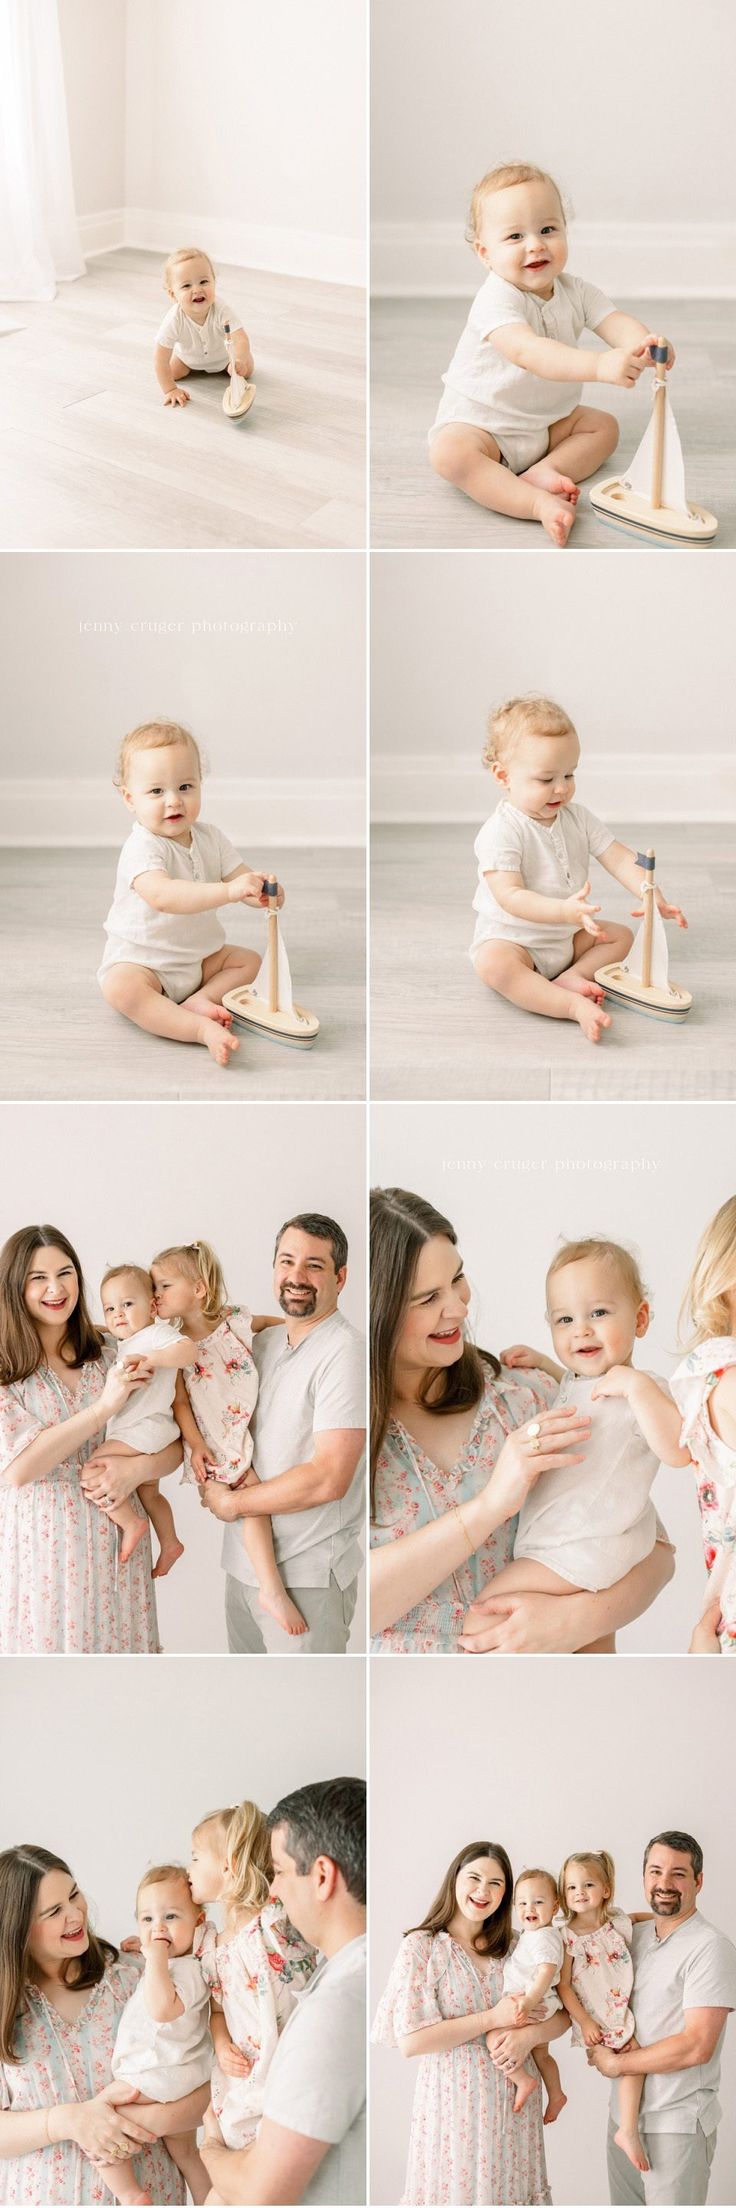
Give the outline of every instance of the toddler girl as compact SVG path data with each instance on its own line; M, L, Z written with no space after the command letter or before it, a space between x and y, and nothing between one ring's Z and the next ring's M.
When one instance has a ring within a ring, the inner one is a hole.
M154 1455L180 1437L172 1410L177 1371L196 1359L197 1343L157 1316L152 1276L142 1268L128 1265L110 1268L101 1282L100 1298L106 1327L122 1347L117 1363L124 1367L142 1359L154 1368L154 1377L107 1423L104 1447L108 1456ZM172 1510L156 1481L141 1483L135 1492L155 1528L161 1549L152 1577L164 1577L184 1552L177 1535ZM145 1523L130 1498L106 1512L124 1533L119 1562L127 1563L145 1532Z
M559 189L545 171L519 162L488 171L473 192L468 241L488 271L444 379L445 391L430 436L430 457L435 470L481 505L498 512L539 521L555 544L565 546L575 517L579 484L609 458L619 438L616 416L579 405L583 382L595 381L632 389L646 366L654 336L640 320L621 311L591 283L564 273L568 255L566 220ZM578 342L585 328L596 332L609 350L581 349ZM670 346L667 367L675 359Z
M633 1964L630 1950L633 1924L642 1917L630 1918L613 1906L615 1873L613 1861L605 1851L587 1852L566 1858L558 1881L566 1927L563 1934L565 1957L559 1985L562 2002L572 2019L572 2044L588 2048L601 2043L619 2053L637 2045L629 2001L633 1984ZM621 2123L615 2134L616 2142L636 2168L647 2172L649 2165L639 2136L638 2121L644 2078L625 2074L618 2080Z
M178 1320L196 1343L195 1361L180 1369L173 1407L185 1443L186 1474L201 1482L214 1477L233 1489L258 1479L252 1465L253 1445L250 1426L258 1392L258 1376L252 1353L252 1334L280 1321L251 1315L246 1308L229 1306L220 1262L207 1242L164 1249L153 1262L152 1270L158 1315L170 1321ZM306 1632L306 1622L284 1586L275 1558L271 1520L266 1516L242 1521L243 1543L257 1578L261 1605L290 1636Z
M722 1654L736 1653L736 1197L723 1204L702 1235L682 1309L692 1329L692 1346L669 1383L682 1421L680 1437L696 1468L706 1566L709 1574L708 1603L720 1595L719 1638Z
M633 1345L649 1328L650 1310L638 1263L630 1251L614 1242L591 1239L563 1244L550 1266L546 1283L548 1317L559 1365L522 1345L502 1352L502 1362L512 1369L539 1364L562 1383L554 1406L591 1410L593 1424L582 1461L541 1474L521 1508L512 1561L493 1580L494 1597L507 1590L559 1594L610 1587L650 1553L656 1539L656 1517L650 1491L659 1464L685 1465L688 1453L676 1443L676 1419L666 1383L632 1368ZM612 1639L595 1643L595 1651L615 1646ZM537 1438L533 1422L529 1431L533 1444Z
M561 1905L556 1881L548 1871L534 1868L521 1873L514 1887L514 1901L522 1927L521 1935L504 1962L503 1983L508 2015L505 2021L502 2016L485 2038L492 2053L496 2033L537 2020L536 2011L546 2020L562 2007L557 1989L564 1958L563 1936L553 1920ZM544 2080L548 2095L545 2123L553 2122L567 2101L562 2092L558 2067L545 2045L533 2049L533 2060ZM522 2064L507 2073L515 2088L514 2114L519 2112L538 2085L537 2076Z
M254 363L248 338L234 311L216 298L215 272L210 257L194 248L182 248L170 255L165 265L164 285L172 304L157 334L154 361L157 379L164 395L164 403L172 406L188 404L189 394L180 387L192 369L214 374L232 368L226 338L233 342L235 372L246 379L252 375Z
M264 874L247 869L223 832L200 821L202 768L198 746L190 732L175 722L159 721L137 727L123 742L115 780L135 824L119 858L113 903L105 923L107 942L98 976L105 1000L143 1029L174 1040L203 1044L221 1066L240 1045L229 1031L231 1018L221 1000L229 990L254 979L262 962L253 951L226 944L217 909L234 904L264 905Z
M490 989L523 1008L552 1018L576 1020L593 1043L611 1023L603 1007L603 989L593 978L600 963L623 960L633 940L629 927L598 920L600 905L590 904L590 856L637 898L642 892L642 877L635 853L619 841L587 808L573 801L580 750L577 734L565 710L546 698L534 695L511 700L490 713L484 760L504 795L475 841L479 880L473 904L477 916L470 956L478 976ZM656 890L659 913L686 928L685 916Z
M148 1871L139 1885L136 1903L137 1931L145 1966L139 1984L122 2012L112 2059L112 2076L136 2087L142 2099L134 2103L145 2123L145 2103L175 2103L209 2081L214 2052L208 2023L209 1997L205 1975L193 1951L194 1936L202 1921L202 1909L193 1901L183 1865L160 1865ZM195 2132L165 2135L167 2151L185 2178L194 2203L204 2203L210 2186L197 2149ZM97 2165L116 2201L128 2204L150 2203L152 2195L141 2190L130 2160Z
M246 1801L236 1807L209 1813L194 1830L189 1878L193 1900L201 1906L221 1901L225 1907L222 1933L207 1922L199 1946L204 1975L210 1989L215 2062L211 2079L212 2105L225 2146L241 2149L252 2141L262 2114L264 2082L281 2030L316 1966L316 1955L290 1923L280 1902L268 1902L272 1870L269 1837L264 1817L254 1803Z

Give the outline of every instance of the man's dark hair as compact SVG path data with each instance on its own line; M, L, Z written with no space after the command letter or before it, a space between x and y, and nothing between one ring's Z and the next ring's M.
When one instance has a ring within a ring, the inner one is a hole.
M676 1830L669 1830L658 1833L649 1841L645 1850L643 1866L645 1870L652 1850L656 1845L663 1845L677 1852L685 1853L690 1857L695 1877L699 1878L703 1870L703 1851L698 1841L690 1834Z
M344 1231L335 1220L326 1215L315 1213L304 1213L292 1217L283 1224L276 1238L274 1253L274 1262L278 1252L281 1241L290 1228L296 1228L304 1233L329 1243L336 1273L346 1267L348 1258L348 1242Z
M267 1818L269 1831L282 1824L285 1828L285 1845L301 1876L309 1872L318 1856L328 1856L340 1870L349 1893L356 1901L364 1904L366 1897L366 1786L363 1780L343 1777L308 1785L282 1797Z

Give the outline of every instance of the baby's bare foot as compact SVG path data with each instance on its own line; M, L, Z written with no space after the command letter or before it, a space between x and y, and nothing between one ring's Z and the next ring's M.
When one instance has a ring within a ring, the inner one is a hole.
M540 490L534 509L535 515L554 543L561 547L566 545L575 517L575 508L564 499L545 490Z
M556 977L556 986L562 987L571 993L585 996L600 1004L604 999L604 991L601 985L595 981L581 974L578 968L574 967Z
M603 1010L599 1004L592 1002L588 997L575 994L572 1000L572 1016L577 1020L588 1040L596 1044L600 1041L602 1032L611 1025L610 1015Z
M225 1067L229 1062L230 1056L240 1048L238 1039L232 1035L228 1028L222 1026L212 1018L205 1017L202 1022L199 1040L208 1050L217 1064Z
M184 1553L184 1546L175 1534L171 1538L161 1545L159 1556L152 1572L152 1578L164 1578Z
M260 1605L289 1636L299 1636L308 1631L307 1623L281 1583L273 1587L259 1589Z
M120 1564L126 1564L133 1555L141 1540L145 1538L147 1530L147 1519L136 1516L135 1523L125 1528L121 1545L119 1559Z
M626 2132L622 2127L615 2132L615 2142L626 2155L635 2168L645 2172L649 2170L650 2166L646 2157L641 2141L637 2132Z
M200 989L185 1000L183 1008L194 1010L207 1017L215 1020L224 1026L232 1025L232 1014L221 1004L210 998L205 989Z
M515 2090L514 2115L518 2114L532 2095L540 2087L540 2079L522 2071L514 2078Z
M562 497L572 505L576 506L580 496L580 486L557 469L551 459L542 459L525 471L523 479L531 482L553 494Z
M567 2097L561 2088L549 2096L546 2109L543 2118L543 2125L550 2125L555 2122L567 2102Z

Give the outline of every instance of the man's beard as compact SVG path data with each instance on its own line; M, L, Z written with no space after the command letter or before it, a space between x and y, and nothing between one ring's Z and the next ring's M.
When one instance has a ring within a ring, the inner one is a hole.
M280 1289L278 1298L281 1308L289 1315L312 1315L316 1307L317 1293L316 1289L310 1288L303 1294L299 1294L292 1305L288 1300L295 1292L286 1285Z
M674 1915L680 1912L682 1901L682 1895L678 1892L665 1895L661 1893L658 1897L653 1893L651 1897L652 1908L655 1915Z

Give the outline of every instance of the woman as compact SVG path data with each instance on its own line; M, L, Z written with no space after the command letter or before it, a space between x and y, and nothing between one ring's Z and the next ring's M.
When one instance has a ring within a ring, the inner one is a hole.
M550 2202L543 2143L541 2090L535 2091L515 2115L514 2091L503 2072L512 2055L507 2037L499 2040L496 2059L491 2057L485 2036L496 2024L495 2008L503 1993L503 1960L513 1946L512 1917L513 1875L506 1850L482 1840L466 1845L452 1861L433 1905L421 1923L404 1937L376 2016L372 2038L419 2060L403 2201L415 2208L495 2204L516 2208ZM513 2060L526 2059L534 2046L555 2038L569 2026L565 2013L513 2033Z
M194 2130L210 2096L207 2085L166 2108L147 2103L144 2117L129 2086L111 2082L111 2058L122 2009L134 1991L142 1967L138 1956L120 1957L116 1948L89 1931L87 1903L64 1860L37 1846L20 1846L0 1856L0 2203L107 2204L112 2198L93 2164L135 2156L135 2173L148 2198L167 2208L185 2200L185 2185L161 2140L162 2132Z
M612 1646L613 1632L646 1609L673 1573L673 1558L663 1530L651 1554L613 1586L599 1593L507 1596L494 1607L492 1577L513 1554L514 1518L539 1473L579 1462L591 1421L571 1410L549 1410L557 1385L543 1372L512 1373L470 1343L466 1329L470 1293L452 1224L427 1201L400 1189L375 1190L371 1197L372 1583L373 1652L566 1652Z
M110 1417L151 1374L142 1364L133 1375L113 1366L117 1350L91 1322L79 1261L66 1237L50 1226L32 1226L13 1234L0 1253L0 1653L155 1653L159 1646L148 1530L126 1566L118 1566L120 1535L104 1509L133 1491L140 1480L164 1476L181 1460L175 1444L154 1457L105 1459L104 1446L94 1454L94 1443Z

